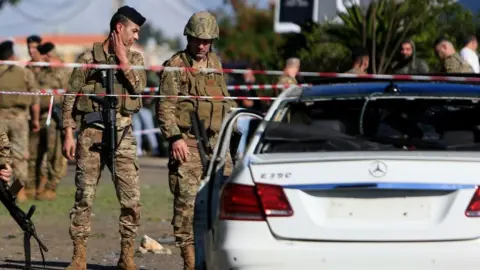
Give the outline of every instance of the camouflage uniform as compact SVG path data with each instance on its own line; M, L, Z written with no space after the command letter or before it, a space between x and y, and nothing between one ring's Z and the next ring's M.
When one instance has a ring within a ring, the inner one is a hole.
M11 144L13 165L13 174L22 182L25 187L25 192L29 193L35 190L35 183L28 178L28 160L29 156L28 152L29 122L29 108L34 104L38 104L39 101L38 96L12 95L0 95L0 117L8 135L9 140ZM16 92L25 92L38 93L38 89L35 80L33 72L27 69L17 66L0 65L0 87L1 91Z
M62 153L62 145L61 132L58 128L58 123L52 119L50 126L46 126L51 96L42 96L40 99L40 121L42 125L39 133L30 133L30 156L29 173L31 179L35 179L39 184L37 191L37 198L41 200L50 200L55 198L56 186L65 175L67 168L67 160ZM47 67L42 69L36 75L37 82L40 88L55 89L64 89L68 87L68 80L70 76L70 70L65 68L57 68ZM63 97L57 94L54 98L54 106L58 106L62 103Z
M119 98L117 113L118 147L116 153L116 179L114 183L120 205L119 231L122 238L122 255L127 245L132 251L139 224L141 206L140 201L139 166L136 154L136 140L131 131L132 119L131 115L139 110L141 106L141 99L137 97L130 97L129 94L141 94L146 86L146 74L144 70L135 70L131 69L125 72L119 70L115 72L114 87L116 93L125 96ZM69 232L75 246L74 257L71 267L85 262L84 252L86 244L86 240L90 234L91 226L91 212L96 189L102 171L107 161L102 159L99 151L91 149L94 144L102 142L103 124L94 124L88 125L84 123L83 119L87 113L95 113L99 111L99 105L91 101L88 96L64 96L62 115L64 128L76 128L76 116L81 114L82 120L76 148L76 168L75 183L77 188L75 196L75 203L70 212L71 223ZM75 68L70 78L68 90L69 93L105 93L105 89L101 83L101 71L95 69ZM112 54L108 54L104 51L102 43L95 43L92 49L83 53L78 57L77 62L87 64L93 63L116 64L116 57ZM137 52L129 50L127 54L130 65L144 65L143 57ZM79 256L76 252L83 253Z
M445 58L442 62L442 71L448 73L473 73L473 70L471 66L457 53L455 53Z
M366 72L361 70L361 69L357 67L353 67L353 68L347 71L346 72L346 73L361 74L367 74Z
M11 164L11 159L10 154L11 146L7 133L7 127L2 124L0 124L0 165Z
M179 139L185 140L190 154L187 161L182 163L176 160L170 155L168 164L169 170L169 181L170 189L174 197L174 215L172 221L177 246L181 248L184 265L184 269L194 269L194 242L193 225L194 203L201 179L202 167L196 141L191 129L190 112L194 111L198 114L200 119L205 121L205 126L211 145L215 145L221 126L224 117L232 107L236 107L236 103L231 100L170 99L158 99L157 108L157 116L162 133L172 144ZM223 74L219 72L205 74L200 71L183 70L174 72L164 71L160 76L160 95L184 96L188 95L201 96L229 96ZM214 16L207 12L198 12L191 17L185 28L184 34L201 39L218 39L218 26ZM215 54L211 52L207 54L206 61L197 62L190 56L188 49L174 54L165 64L165 66L174 67L213 68L221 71L222 66ZM225 169L227 175L231 169L231 162Z
M293 77L286 75L281 75L279 78L278 82L276 83L281 84L298 84L297 80Z

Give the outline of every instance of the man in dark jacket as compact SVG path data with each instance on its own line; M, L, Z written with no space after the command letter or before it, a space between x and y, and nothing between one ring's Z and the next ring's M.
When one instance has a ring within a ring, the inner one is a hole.
M392 69L391 73L396 74L424 74L429 72L429 67L425 61L416 57L416 53L415 46L414 42L410 40L406 40L401 44L400 57L398 61L393 63Z

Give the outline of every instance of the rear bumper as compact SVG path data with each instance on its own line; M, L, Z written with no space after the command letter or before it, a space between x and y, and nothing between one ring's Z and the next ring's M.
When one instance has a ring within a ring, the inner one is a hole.
M294 241L278 240L274 238L265 222L222 221L217 223L216 242L213 249L206 252L210 258L209 270L218 269L224 270L231 269L242 270L293 269L334 269L338 270L347 269L420 269L424 270L431 269L463 269L478 269L478 258L480 254L480 240L443 242L391 243L351 243Z

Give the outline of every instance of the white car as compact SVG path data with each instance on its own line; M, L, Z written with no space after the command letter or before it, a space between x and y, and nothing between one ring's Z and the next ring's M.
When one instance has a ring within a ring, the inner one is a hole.
M195 220L196 253L198 269L220 270L313 269L419 269L479 269L480 245L480 191L476 188L480 183L480 107L477 103L480 98L480 86L454 83L410 82L365 82L361 83L324 85L305 88L292 87L283 92L271 107L265 117L253 111L242 109L231 112L225 121L209 167L197 197ZM239 117L252 117L247 146L238 157L232 174L228 177L223 176L226 153L230 150L230 139L234 125Z

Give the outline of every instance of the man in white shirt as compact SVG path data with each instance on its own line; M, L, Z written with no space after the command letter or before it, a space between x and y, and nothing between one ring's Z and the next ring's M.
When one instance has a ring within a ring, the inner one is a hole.
M480 67L479 58L476 51L478 47L478 43L477 39L475 35L470 35L465 37L464 44L465 44L464 48L460 51L460 55L461 55L463 59L467 61L474 71L476 73L480 73Z

